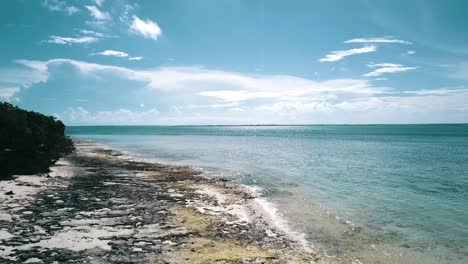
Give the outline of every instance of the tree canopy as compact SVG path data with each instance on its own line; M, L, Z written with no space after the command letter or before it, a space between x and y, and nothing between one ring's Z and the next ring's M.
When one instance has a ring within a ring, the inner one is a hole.
M74 151L73 141L65 134L65 125L59 120L52 116L48 116L35 112L23 110L8 103L4 102L0 104L0 179L4 179L15 174L32 174L48 172L49 166L56 162L62 156Z

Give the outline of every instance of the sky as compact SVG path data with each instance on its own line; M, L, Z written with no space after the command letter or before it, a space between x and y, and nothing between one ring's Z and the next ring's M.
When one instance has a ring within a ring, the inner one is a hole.
M468 123L468 1L458 0L379 0L313 0L205 0L201 1L57 0L8 0L0 2L0 100L59 118L67 125L183 125L206 124L376 124L393 123Z

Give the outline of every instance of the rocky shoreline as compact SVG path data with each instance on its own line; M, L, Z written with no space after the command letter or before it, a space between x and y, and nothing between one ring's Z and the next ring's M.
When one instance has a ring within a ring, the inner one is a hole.
M205 178L199 172L187 167L171 166L138 161L114 151L100 147L94 143L85 141L75 141L77 152L64 158L52 168L50 173L40 176L19 176L15 180L0 182L0 263L61 263L65 262L80 263L330 263L326 258L306 248L283 232L273 227L260 216L253 217L249 205L254 197L246 190L237 185Z

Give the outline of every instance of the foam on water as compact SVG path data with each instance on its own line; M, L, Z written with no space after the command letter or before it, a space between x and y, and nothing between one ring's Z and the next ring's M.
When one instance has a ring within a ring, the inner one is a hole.
M240 185L244 189L254 197L247 206L249 207L250 211L250 217L259 218L266 220L270 227L286 235L290 239L296 243L301 249L307 252L313 252L313 247L310 243L306 238L306 234L298 232L292 228L289 224L287 220L284 216L278 209L276 205L267 198L262 196L264 191L261 187L253 185Z
M284 233L301 246L301 248L307 252L312 252L312 247L310 243L306 238L306 236L304 233L300 233L294 230L290 226L282 213L280 213L276 206L265 198L260 197L254 199L254 202L262 208L258 210L267 218L267 219L272 225L274 227L278 230Z

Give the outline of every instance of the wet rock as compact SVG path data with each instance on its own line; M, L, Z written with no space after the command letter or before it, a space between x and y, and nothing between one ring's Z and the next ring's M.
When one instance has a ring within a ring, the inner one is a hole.
M266 223L243 223L223 212L213 213L212 207L224 207L228 202L194 192L194 186L204 184L221 188L230 194L234 201L244 201L250 196L225 183L201 177L199 172L186 167L167 166L131 160L117 152L98 148L90 142L77 142L77 153L68 156L65 160L66 164L61 167L63 175L68 173L73 176L62 177L56 175L47 179L51 184L36 194L32 202L17 210L16 214L12 211L6 212L12 215L19 215L20 221L4 221L6 229L15 232L15 236L0 241L0 245L12 247L18 262L35 261L65 263L206 263L212 261L239 263L299 263L292 261L288 262L279 259L294 253L292 245L283 235L272 236L265 231ZM0 252L0 262L3 263L2 255Z

